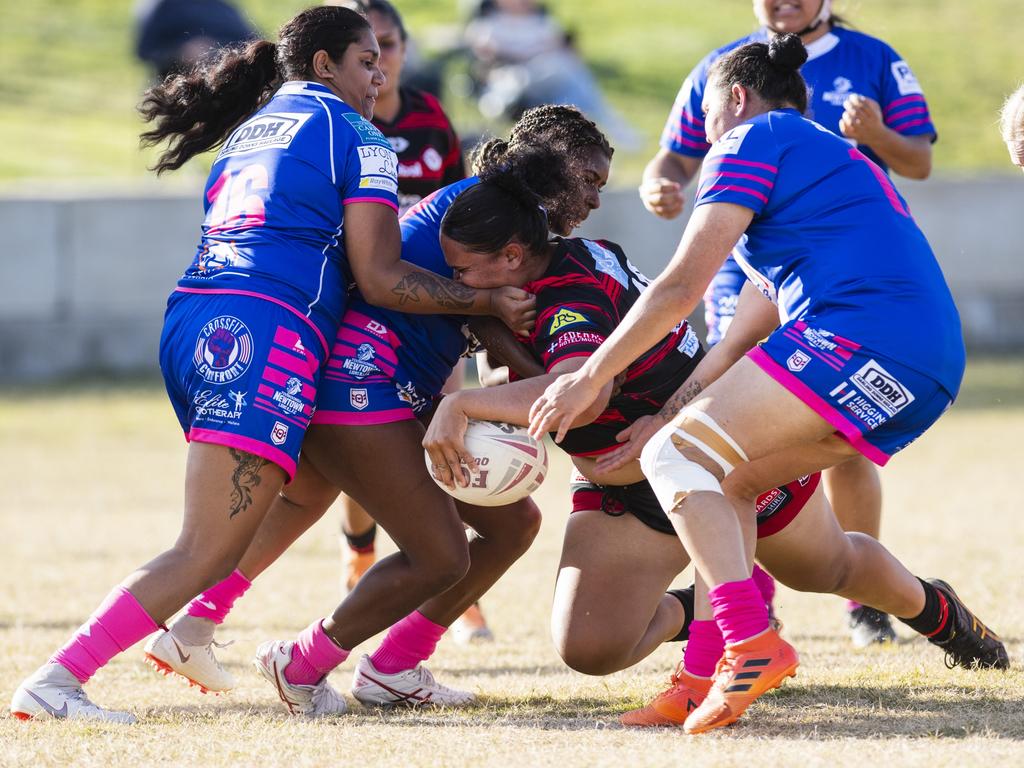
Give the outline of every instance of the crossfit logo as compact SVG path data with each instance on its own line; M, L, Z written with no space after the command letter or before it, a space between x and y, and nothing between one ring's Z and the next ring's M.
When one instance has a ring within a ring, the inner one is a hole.
M787 368L793 372L801 372L811 360L810 356L799 350L793 352L787 361Z
M878 363L872 359L851 377L851 381L871 400L891 417L915 400L914 395Z
M233 316L220 316L207 323L201 330L197 340L193 359L196 370L207 382L214 384L224 384L239 378L248 368L253 356L253 341L251 333L243 322Z

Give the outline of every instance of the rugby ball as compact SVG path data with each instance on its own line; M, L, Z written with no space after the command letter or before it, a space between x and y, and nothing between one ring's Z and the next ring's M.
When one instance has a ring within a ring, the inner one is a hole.
M547 453L544 443L532 438L525 427L496 422L474 420L470 419L464 440L466 448L476 461L471 470L469 486L449 489L433 474L430 456L425 451L425 460L428 471L439 487L460 501L479 506L502 506L521 500L536 490L545 478L548 466Z

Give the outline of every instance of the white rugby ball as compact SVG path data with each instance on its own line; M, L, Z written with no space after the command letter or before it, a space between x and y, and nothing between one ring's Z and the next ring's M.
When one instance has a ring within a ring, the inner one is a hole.
M460 501L479 506L502 506L521 500L536 490L545 478L548 465L546 446L528 435L527 428L503 423L470 419L464 440L466 448L476 461L471 469L469 487L448 488L434 476L430 456L425 451L425 462L430 475L441 488Z

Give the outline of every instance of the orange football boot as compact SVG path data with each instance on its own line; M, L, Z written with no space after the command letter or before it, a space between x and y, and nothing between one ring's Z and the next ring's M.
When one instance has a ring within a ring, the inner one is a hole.
M719 661L713 683L705 699L686 719L684 728L687 733L697 734L735 722L758 697L772 689L778 688L786 677L793 677L800 662L794 648L779 636L775 630L769 628L760 634L736 644L726 646L723 658Z
M366 572L375 562L375 551L361 552L349 549L344 558L345 573L344 580L345 594L352 591L358 582Z
M707 695L712 683L712 679L695 677L686 672L681 660L670 679L670 686L644 707L626 712L620 718L620 723L627 726L647 727L660 726L682 726L689 714L701 704Z

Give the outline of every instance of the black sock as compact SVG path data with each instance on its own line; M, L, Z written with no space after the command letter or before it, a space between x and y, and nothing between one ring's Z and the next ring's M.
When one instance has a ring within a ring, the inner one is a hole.
M693 619L694 611L695 589L692 585L683 589L669 590L666 594L670 595L678 600L683 607L685 616L683 624L678 634L665 642L681 642L688 639L690 625Z
M952 611L945 596L931 584L918 578L925 592L925 602L924 609L917 616L910 618L900 618L901 621L933 642L942 642L949 638L952 628Z
M350 548L355 551L361 553L373 551L377 529L375 521L368 530L359 534L352 534L342 529L344 535Z

